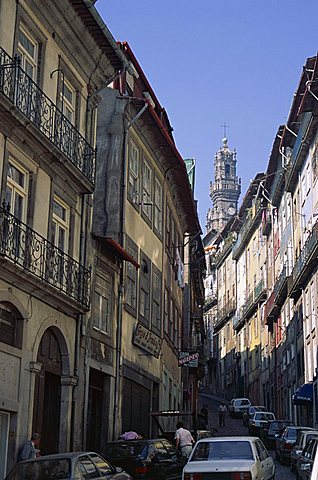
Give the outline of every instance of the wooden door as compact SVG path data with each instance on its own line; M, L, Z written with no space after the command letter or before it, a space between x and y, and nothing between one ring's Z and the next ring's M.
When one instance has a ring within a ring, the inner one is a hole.
M58 341L54 333L53 329L48 329L44 334L41 341L37 357L37 361L43 365L40 373L36 375L33 418L33 432L38 432L41 436L40 449L42 455L45 454L57 453L59 448L60 407L61 383L61 355Z

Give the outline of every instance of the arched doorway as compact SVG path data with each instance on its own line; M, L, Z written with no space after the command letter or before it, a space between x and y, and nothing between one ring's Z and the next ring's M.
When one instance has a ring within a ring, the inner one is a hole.
M59 343L53 329L50 328L45 331L40 343L37 358L37 362L42 364L41 371L36 375L33 418L33 432L41 433L41 455L46 454L57 453L59 449L60 410L61 390L62 358Z

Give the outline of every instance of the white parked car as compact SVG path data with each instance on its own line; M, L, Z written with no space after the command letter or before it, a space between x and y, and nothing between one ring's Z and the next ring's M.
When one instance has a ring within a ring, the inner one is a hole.
M260 432L261 428L263 428L267 425L269 421L272 421L276 419L274 413L270 412L262 411L264 412L255 412L248 424L248 426L250 434L254 435L258 435Z
M275 467L273 459L269 455L263 443L257 437L241 436L235 437L215 437L198 441L195 445L188 461L183 470L182 480L198 480L205 478L214 479L231 479L235 478L247 480L270 480L274 479L275 471Z
M246 398L233 398L230 403L229 407L228 407L230 415L233 417L238 417L243 415L251 405L250 399Z

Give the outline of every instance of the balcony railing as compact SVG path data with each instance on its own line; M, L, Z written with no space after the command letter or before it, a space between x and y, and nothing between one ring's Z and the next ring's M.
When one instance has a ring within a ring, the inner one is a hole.
M240 328L244 323L245 318L244 315L244 310L242 305L239 309L238 308L236 314L233 318L233 328L236 329Z
M225 240L221 250L216 254L215 258L216 266L219 266L226 257L227 255L230 251L235 241L234 236L235 235L231 234Z
M239 255L242 251L247 240L254 230L260 217L264 207L260 201L258 200L255 205L251 208L249 213L240 231L236 242L233 246L232 253L234 259L237 259Z
M283 191L284 182L285 178L285 170L282 166L276 173L274 176L273 183L271 187L271 194L272 204L274 205L278 205L280 199Z
M308 128L313 117L312 112L308 111L303 114L303 116L296 140L293 147L291 159L290 163L287 166L285 177L286 187L286 191L291 191L297 180L298 176L298 167L304 156L308 150L308 143L306 146L304 141L306 138Z
M263 279L261 279L254 289L254 301L257 302L263 301L265 300L267 296L266 287Z
M236 301L235 299L231 299L222 307L219 309L217 320L215 324L216 325L220 324L225 318L235 311L236 307Z
M55 246L7 211L7 209L0 207L0 257L12 262L33 275L67 295L88 309L90 304L90 271Z
M65 116L37 85L25 72L20 65L20 58L16 55L13 60L4 50L0 48L0 92L11 101L13 105L33 123L72 163L92 184L95 180L95 151Z
M262 219L262 234L267 237L270 232L272 227L272 217L270 208L266 208L263 212Z
M313 270L317 264L318 242L318 223L316 222L312 229L311 233L303 247L300 255L296 262L292 271L291 278L290 286L292 291L288 292L292 296L297 295L297 292L300 288L307 277L309 272Z
M204 312L206 312L211 308L217 304L217 295L214 293L212 293L205 297L204 309L203 307Z

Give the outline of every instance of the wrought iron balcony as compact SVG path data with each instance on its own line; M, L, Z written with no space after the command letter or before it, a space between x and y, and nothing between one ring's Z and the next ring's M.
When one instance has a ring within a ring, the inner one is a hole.
M235 242L235 238L233 234L231 232L225 240L223 244L222 249L216 254L215 258L216 266L219 267L219 266L226 257L230 251L232 247L234 242Z
M272 227L272 219L271 212L270 208L266 208L263 212L262 219L262 234L267 237L270 232Z
M282 166L276 173L274 177L273 182L271 189L271 196L272 204L276 206L280 205L279 204L279 201L282 195L284 188L285 174L285 170Z
M261 217L261 213L264 208L260 200L257 200L250 210L248 215L244 222L244 223L240 231L236 242L233 246L232 253L234 259L237 259L244 249L245 245L257 226L258 222Z
M215 324L215 326L219 325L220 324L235 311L236 307L236 299L231 299L219 310L217 320Z
M261 279L254 289L254 302L259 303L260 303L266 300L267 294L267 290L263 279Z
M268 298L266 303L265 304L265 310L264 314L265 322L266 325L270 324L274 319L276 315L277 311L277 306L275 302L276 296L274 291L272 291Z
M215 293L211 293L205 298L205 302L204 306L203 311L206 312L211 308L217 304L217 296Z
M304 285L310 275L317 265L318 243L318 223L316 222L312 229L311 233L308 238L303 247L300 255L295 263L291 276L291 280L289 283L289 294L292 298L296 298L299 296L301 287Z
M288 266L284 265L281 272L280 273L274 286L275 302L276 306L280 308L283 304L287 297L287 292L288 270Z
M233 329L237 330L243 326L245 318L244 315L244 310L242 305L237 311L235 316L233 318Z
M56 106L41 90L38 86L25 72L20 65L20 60L17 55L13 59L0 47L0 93L9 99L15 107L31 121L67 158L93 185L95 181L95 151L78 131Z
M308 129L313 118L312 112L308 111L303 114L303 116L296 140L293 147L291 159L290 163L287 166L285 177L286 187L286 191L291 192L295 186L298 178L298 173L299 167L305 156L308 151L309 146L309 142L306 142L307 139Z
M17 266L58 290L70 297L83 306L85 310L88 310L90 303L90 271L59 249L53 244L37 233L13 215L9 213L7 209L0 207L0 257Z

